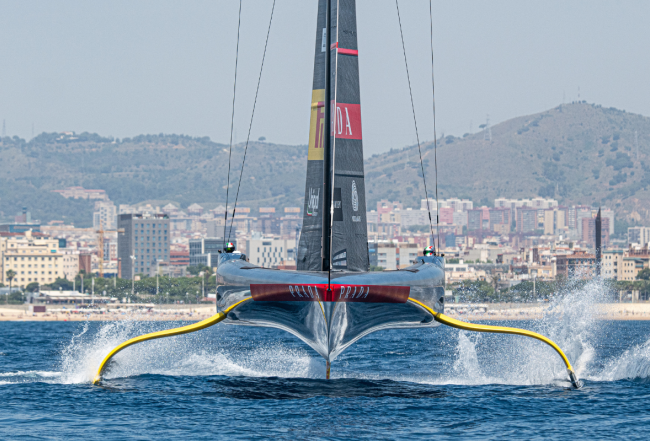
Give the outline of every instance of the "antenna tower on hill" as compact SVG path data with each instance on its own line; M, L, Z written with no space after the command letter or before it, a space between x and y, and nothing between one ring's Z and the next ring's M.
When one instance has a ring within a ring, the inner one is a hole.
M491 129L489 121L489 113L486 118L486 123L484 131L484 140L488 141L492 141L492 136Z

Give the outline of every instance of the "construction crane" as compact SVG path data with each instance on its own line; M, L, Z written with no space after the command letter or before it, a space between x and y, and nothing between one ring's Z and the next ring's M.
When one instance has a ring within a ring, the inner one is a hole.
M100 218L100 223L99 230L95 231L98 235L98 246L99 250L98 254L99 262L99 277L103 278L104 249L104 234L106 233L115 232L119 234L124 234L125 231L124 228L109 230L103 230L103 223Z

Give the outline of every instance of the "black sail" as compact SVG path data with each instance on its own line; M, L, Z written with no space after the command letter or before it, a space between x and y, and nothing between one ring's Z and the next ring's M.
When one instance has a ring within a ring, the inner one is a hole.
M326 0L319 0L311 114L308 160L305 194L303 227L299 245L297 266L299 270L321 270L322 224L324 207L330 208L330 201L324 201L324 195L328 193L323 186L324 155L329 154L331 168L332 220L331 257L332 270L367 271L369 267L367 241L366 210L360 102L358 56L356 25L356 0L331 1L330 36L326 38ZM324 151L325 126L325 55L330 54L330 93L329 100L331 120L329 129L330 143L328 152Z
M323 196L323 171L325 124L325 88L326 74L325 67L327 51L326 29L326 0L319 0L318 11L312 95L307 171L303 216L303 225L299 243L297 265L298 270L309 271L321 271L322 220L324 203Z
M331 91L330 89L332 162L334 170L333 188L332 257L332 269L355 271L368 271L369 266L367 235L366 209L360 101L359 73L355 0L332 1L331 40L330 48L331 72Z

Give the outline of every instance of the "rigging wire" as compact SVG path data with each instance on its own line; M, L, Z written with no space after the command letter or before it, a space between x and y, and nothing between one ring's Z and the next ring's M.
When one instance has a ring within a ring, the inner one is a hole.
M430 207L425 175L424 170L421 150L421 146L419 137L416 117L413 97L408 66L407 58L404 41L401 20L398 0L395 0L399 25L401 39L403 50L405 64L408 83L411 103L416 136L420 160L420 162L427 206L430 228L432 242L435 248L435 238L433 231Z
M236 54L233 93L233 98L231 119L230 140L227 181L226 192L227 190L224 218L223 249L224 251L226 247L226 234L228 210L229 188L231 166L232 148L233 140L234 120L237 78L238 56L240 37L242 3L242 0L240 0L239 5L238 25L237 34Z
M276 0L274 0L272 6L265 44L258 80L252 112L247 136L240 174L231 220L228 236L228 243L231 236L235 213L243 175L247 151L249 143L253 120L256 106L264 64L272 22ZM224 232L225 234L225 227Z
M436 230L438 243L437 250L440 250L439 212L438 185L437 154L437 144L436 121L435 91L434 68L433 30L432 9L432 0L429 0L430 18L430 35L431 57L432 96L433 116L434 144L434 153L435 175L435 188L436 210Z

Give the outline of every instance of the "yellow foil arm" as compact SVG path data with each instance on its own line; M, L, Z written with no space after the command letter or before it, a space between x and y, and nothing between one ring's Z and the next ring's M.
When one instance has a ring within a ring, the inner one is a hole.
M134 344L150 340L178 335L189 333L201 330L216 324L225 319L229 312L244 302L252 298L248 297L234 304L225 310L209 318L191 325L151 333L136 337L121 344L112 350L103 360L99 366L92 384L97 384L101 379L104 370L109 360L122 350Z
M541 341L552 347L562 358L566 366L572 385L576 388L580 388L581 384L576 375L568 359L560 347L550 339L540 334L523 329L497 326L473 324L454 319L441 313L436 312L428 306L417 300L409 298L410 301L417 304L432 314L435 320L443 324L456 328L471 331L491 333L499 333L520 335L533 338Z

